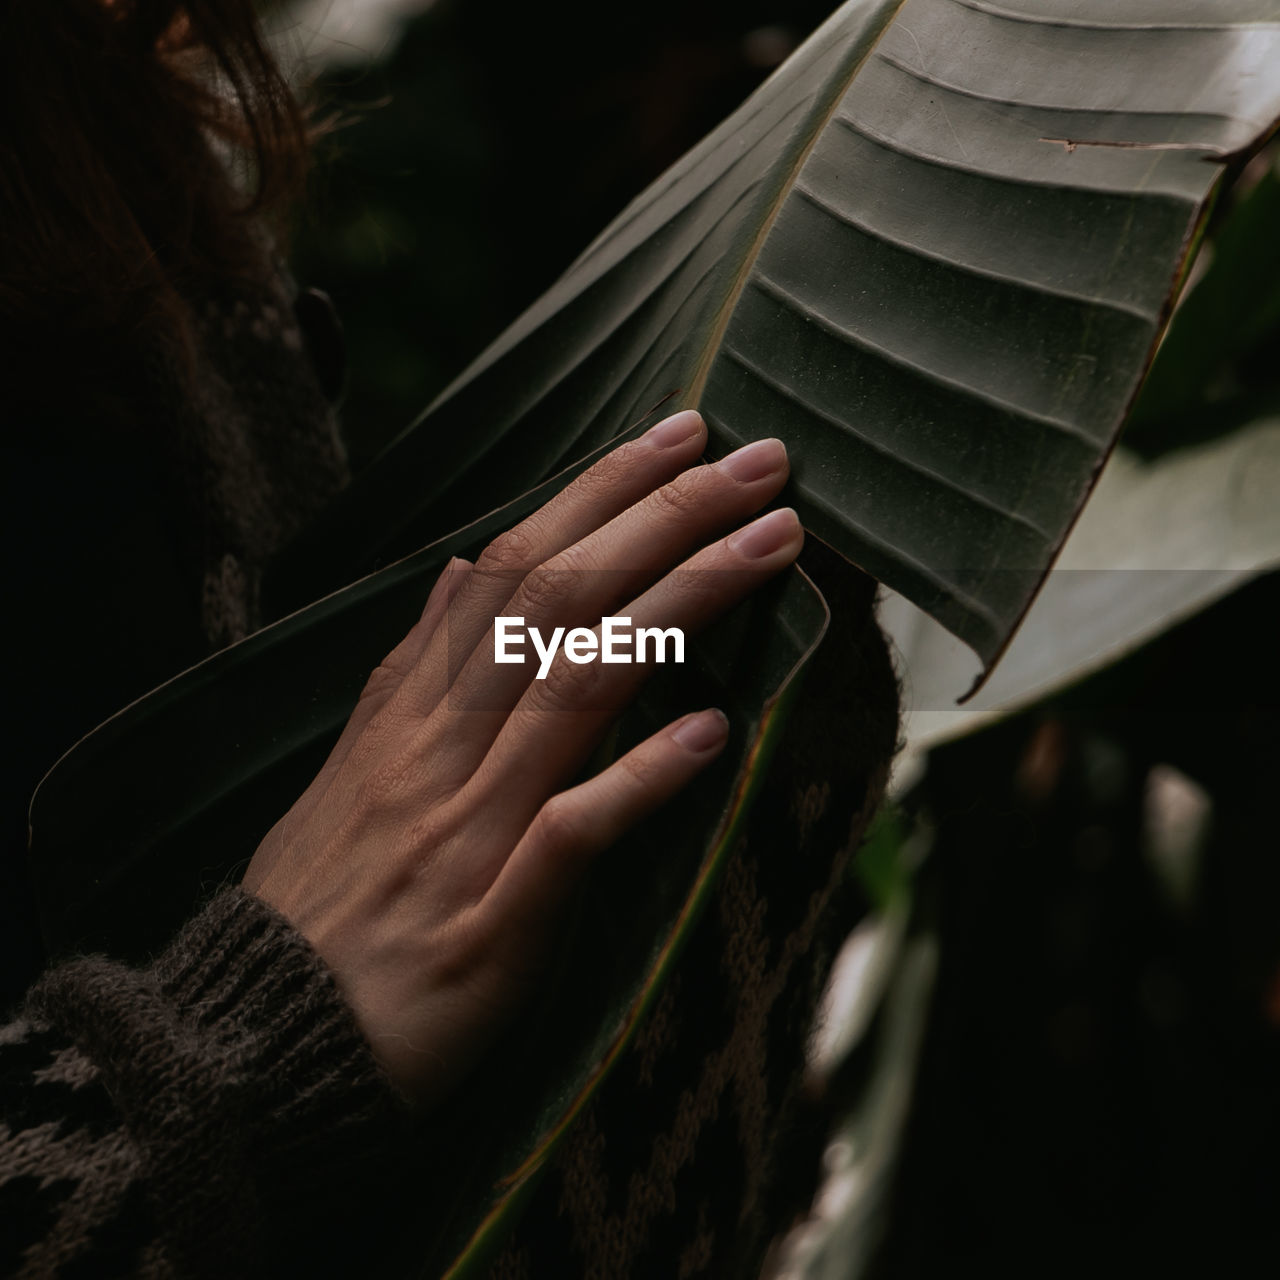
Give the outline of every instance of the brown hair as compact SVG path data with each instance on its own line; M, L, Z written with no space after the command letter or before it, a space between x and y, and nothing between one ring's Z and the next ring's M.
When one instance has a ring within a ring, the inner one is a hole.
M0 101L4 105L0 160L0 329L17 334L74 335L98 349L137 342L142 335L161 335L185 347L190 337L187 299L217 281L261 271L261 246L253 224L278 220L302 188L308 152L308 126L295 98L265 45L252 0L0 0Z

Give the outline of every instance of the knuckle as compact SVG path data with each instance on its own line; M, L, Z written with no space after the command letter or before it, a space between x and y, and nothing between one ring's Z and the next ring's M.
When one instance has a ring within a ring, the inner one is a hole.
M399 808L410 794L413 776L416 771L413 762L399 754L371 768L360 781L357 790L357 806L361 811L373 813Z
M573 663L561 657L551 666L544 680L534 682L538 697L543 706L552 711L579 711L590 705L597 698L603 676L602 664L597 661Z
M430 806L407 825L406 844L412 852L412 859L420 873L426 869L457 834L456 825L438 806Z
M674 480L664 484L654 491L651 499L661 514L682 518L697 513L705 501L705 483L698 478L702 469L685 473Z
M526 571L537 562L531 533L523 524L519 524L499 535L482 552L476 563L476 570L483 573L507 574Z
M370 675L366 681L360 696L360 701L372 700L381 702L391 695L403 680L403 674L388 660L383 661Z
M563 795L556 795L545 802L537 816L537 838L544 847L560 851L575 851L584 848L588 842L588 834L584 815L579 807Z
M343 774L347 777L363 777L376 770L384 751L387 738L384 720L385 706L356 737L352 743L342 767Z
M565 562L565 557L559 556L537 566L526 575L517 593L517 613L542 618L552 618L562 611L575 594L578 576Z

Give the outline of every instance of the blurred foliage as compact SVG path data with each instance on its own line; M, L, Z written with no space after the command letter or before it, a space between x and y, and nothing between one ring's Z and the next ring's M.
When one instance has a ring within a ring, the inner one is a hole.
M1280 614L1280 576L1271 574L1048 705L933 753L927 777L910 799L937 827L932 860L938 874L939 982L886 1248L876 1273L899 1278L951 1273L1066 1275L1245 1275L1280 1249L1280 932L1276 920L1280 889L1271 789L1280 766L1280 679L1274 659L1274 621ZM1212 809L1194 850L1191 900L1180 900L1152 855L1152 772L1171 766L1203 791Z
M867 833L853 869L873 908L884 912L902 900L909 890L914 869L905 856L904 850L911 828L911 823L894 804L885 803Z

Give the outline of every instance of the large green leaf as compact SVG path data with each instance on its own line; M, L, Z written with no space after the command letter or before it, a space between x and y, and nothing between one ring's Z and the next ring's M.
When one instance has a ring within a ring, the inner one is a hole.
M46 937L55 953L100 947L126 959L142 959L159 947L190 912L201 891L236 877L264 834L310 780L345 722L367 674L416 619L430 584L452 554L471 555L566 482L559 476L504 510L222 652L125 709L68 752L42 783L31 806L31 862ZM597 768L679 713L711 702L726 709L731 723L730 747L697 784L610 850L606 872L589 879L570 955L531 1022L514 1030L522 1069L513 1079L507 1054L496 1055L497 1080L481 1075L433 1121L421 1200L434 1208L399 1260L407 1272L462 1274L485 1257L573 1118L603 1081L650 1005L694 926L761 779L793 698L797 677L827 629L824 599L797 569L783 576L691 642L685 665L662 668L598 753Z
M907 749L897 763L895 786L906 784L921 753L1011 715L1114 662L1259 575L1280 568L1280 419L1272 416L1224 437L1146 461L1123 449L1117 450L998 671L973 699L957 708L953 693L973 679L974 657L932 620L898 596L882 602L880 620L899 652L905 685L904 734Z
M1015 0L850 0L730 119L626 209L547 294L490 347L388 451L298 553L290 568L311 586L415 546L612 434L667 395L707 415L717 452L769 431L789 442L795 467L794 495L809 528L961 636L990 667L1009 639L1082 505L1144 375L1213 190L1229 160L1264 137L1280 112L1280 0Z
M904 728L907 750L899 756L894 785L909 788L928 749L1015 714L1102 669L1259 575L1280 567L1280 369L1266 355L1280 337L1280 253L1275 232L1280 218L1280 149L1274 141L1250 163L1215 211L1215 228L1202 244L1191 284L1180 301L1118 449L997 671L976 696L958 709L952 696L975 678L975 661L959 642L898 595L883 600L879 618L897 648L908 698Z

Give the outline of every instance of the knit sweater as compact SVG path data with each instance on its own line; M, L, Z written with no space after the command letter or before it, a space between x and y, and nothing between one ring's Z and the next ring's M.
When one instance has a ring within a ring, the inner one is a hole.
M297 931L262 901L233 888L218 895L147 970L134 971L99 957L72 961L48 973L32 991L19 1019L0 1029L0 1277L247 1277L262 1274L347 1274L369 1224L367 1198L403 1124L403 1113L326 968Z

